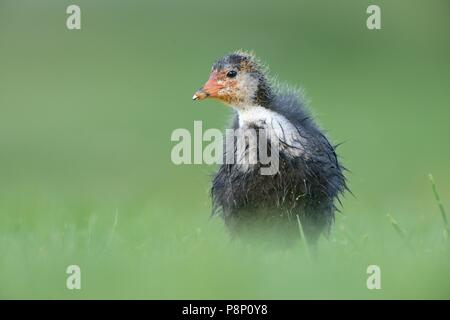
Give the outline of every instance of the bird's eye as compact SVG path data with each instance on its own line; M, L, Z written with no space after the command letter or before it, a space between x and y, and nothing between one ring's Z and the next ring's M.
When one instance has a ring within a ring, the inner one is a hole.
M232 78L236 77L237 73L235 70L232 70L227 73L227 77Z

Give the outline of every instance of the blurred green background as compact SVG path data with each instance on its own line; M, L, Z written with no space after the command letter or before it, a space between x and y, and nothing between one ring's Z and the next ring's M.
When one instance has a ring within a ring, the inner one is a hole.
M0 298L140 298L266 299L351 298L450 298L450 240L443 235L444 227L427 175L433 173L444 204L450 211L450 1L408 1L314 0L302 1L165 1L62 1L0 0ZM230 240L219 218L210 218L209 185L214 166L187 165L175 166L170 159L172 131L177 128L193 129L193 120L203 120L203 128L224 128L231 110L213 101L192 103L192 94L207 78L212 61L226 53L240 48L254 51L282 81L304 87L314 115L335 143L346 141L338 150L344 164L350 169L349 184L355 198L347 194L330 238L321 240L318 260L308 261L303 245L284 252ZM82 8L82 30L69 32L66 27L66 7L74 2ZM77 263L82 269L82 290L66 290L66 266ZM366 267L372 263L381 266L382 290L366 289ZM382 30L371 31L366 28L368 4L379 4L382 15ZM386 214L391 214L405 233L405 240L396 231Z

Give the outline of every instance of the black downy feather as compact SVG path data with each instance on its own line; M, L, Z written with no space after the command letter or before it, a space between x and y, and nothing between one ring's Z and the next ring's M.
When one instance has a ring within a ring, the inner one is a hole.
M284 153L281 147L279 157L279 171L275 175L267 176L260 174L261 163L255 164L251 170L243 171L233 164L221 164L213 180L211 191L213 202L213 212L221 215L233 236L240 237L249 234L258 234L264 239L273 239L268 235L273 235L283 243L291 244L300 238L297 217L298 216L308 242L314 245L321 234L327 235L333 222L336 209L335 202L340 202L339 197L347 188L343 168L339 162L335 150L323 132L316 124L307 110L301 98L296 93L285 93L272 89L262 71L255 67L255 75L259 80L258 90L254 99L256 104L281 114L293 124L306 142L301 145L308 157L301 156L295 157ZM213 68L219 68L228 63L240 64L247 56L232 54L216 62ZM235 129L239 128L239 116L236 111L231 127Z

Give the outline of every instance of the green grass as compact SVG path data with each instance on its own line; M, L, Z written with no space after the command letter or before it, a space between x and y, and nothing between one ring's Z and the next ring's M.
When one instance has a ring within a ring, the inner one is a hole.
M229 0L225 6L212 1L115 1L77 0L82 9L82 30L74 33L65 29L65 9L72 1L2 0L0 8L0 298L156 298L246 298L250 299L347 298L370 299L393 298L450 298L450 258L446 212L450 195L449 105L450 57L448 1L376 1L382 8L382 30L372 32L365 29L366 9L372 1L346 0L337 6L334 0L308 1L247 1ZM212 61L223 53L240 48L254 51L282 81L304 87L313 113L335 143L346 142L337 149L342 161L351 171L347 177L354 196L347 194L329 239L321 239L316 257L308 258L307 248L301 242L291 250L278 251L258 245L231 241L220 219L210 217L211 206L208 193L213 165L175 166L170 160L172 130L179 128L192 129L194 120L203 120L203 128L223 128L230 110L214 101L192 104L191 95L206 79ZM82 291L66 290L66 268L73 263L82 267ZM381 266L381 290L367 290L367 266L375 264ZM436 179L430 186L429 171Z
M317 256L309 260L307 247L300 242L295 248L281 251L237 241L230 241L219 218L207 220L208 212L197 213L184 211L182 215L177 215L178 205L162 204L147 204L138 209L113 210L96 213L85 210L83 214L71 215L64 206L58 206L50 194L46 194L45 199L29 216L2 222L0 248L2 254L0 273L2 298L220 298L290 298L448 298L448 287L445 282L450 265L450 244L442 238L442 222L437 215L430 214L425 231L419 220L409 221L409 230L403 230L396 221L369 219L361 227L350 218L338 216L335 229L330 238L321 240ZM82 291L70 291L65 288L65 268L71 264L80 265L82 272ZM372 264L380 265L382 273L382 290L368 290L365 286L367 267Z
M445 209L443 204L441 201L439 193L438 193L436 185L433 177L430 173L429 177L432 187L435 198L441 214L442 219L444 226L444 237L447 241L450 233L449 225Z

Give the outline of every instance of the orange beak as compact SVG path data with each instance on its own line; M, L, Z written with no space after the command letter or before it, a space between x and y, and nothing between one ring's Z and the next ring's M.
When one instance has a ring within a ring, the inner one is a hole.
M197 91L193 96L193 100L202 100L211 97L213 98L218 96L218 91L224 87L218 83L217 79L217 75L214 71L210 76L208 80L203 87L198 90Z

